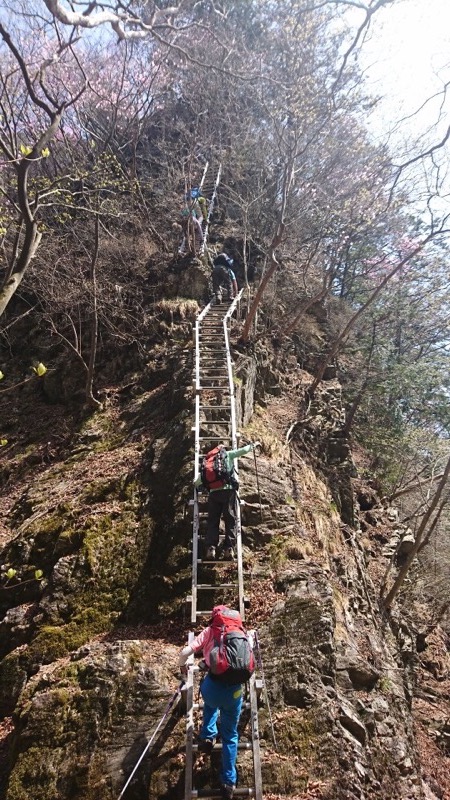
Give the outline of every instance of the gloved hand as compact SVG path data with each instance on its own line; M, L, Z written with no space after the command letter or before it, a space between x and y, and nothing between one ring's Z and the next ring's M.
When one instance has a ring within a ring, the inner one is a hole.
M253 443L253 449L255 450L257 448L261 448L261 443L258 441L257 441Z

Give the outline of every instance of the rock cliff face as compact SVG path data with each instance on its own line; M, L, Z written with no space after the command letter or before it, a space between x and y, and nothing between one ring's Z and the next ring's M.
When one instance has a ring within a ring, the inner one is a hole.
M26 386L10 424L18 431L3 465L1 536L0 706L2 714L1 795L6 800L108 800L116 797L177 688L177 651L184 643L189 625L184 618L184 599L190 587L190 522L187 505L192 479L192 423L190 319L196 314L175 300L159 312L159 332L138 369L133 364L109 390L102 410L86 417L59 401L51 406L41 383ZM338 380L327 380L309 408L305 404L305 387L310 376L302 369L294 348L261 348L253 354L235 350L239 413L244 437L262 441L262 454L257 463L243 458L240 467L246 583L252 601L247 624L258 627L269 701L260 711L263 742L263 785L267 795L326 798L430 798L443 796L433 775L423 782L412 714L415 641L404 622L394 625L381 615L377 601L379 560L393 524L372 493L359 481L348 442L342 437L343 411ZM132 783L126 798L182 798L184 720L174 711ZM372 507L372 523L367 522L367 509ZM244 756L241 770L250 768Z

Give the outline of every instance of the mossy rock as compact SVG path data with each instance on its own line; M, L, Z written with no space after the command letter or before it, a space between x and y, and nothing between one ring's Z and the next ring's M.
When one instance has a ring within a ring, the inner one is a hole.
M93 636L108 630L112 627L118 616L118 612L111 610L106 610L93 607L88 607L75 616L68 624L57 626L42 626L27 652L27 660L33 663L50 663L81 647L85 642Z
M58 787L58 777L57 764L64 759L64 751L40 747L32 747L19 755L14 769L11 775L6 795L6 800L44 800L54 800L61 796Z
M21 656L18 652L14 651L6 656L0 663L0 717L6 716L12 712L21 693L27 682L27 673L23 665Z

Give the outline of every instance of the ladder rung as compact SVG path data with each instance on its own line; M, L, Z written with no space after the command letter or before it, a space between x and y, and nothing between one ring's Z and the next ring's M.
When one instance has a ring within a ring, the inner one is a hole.
M204 428L209 424L214 425L214 427L217 425L230 425L230 421L229 419L223 420L201 420L200 423L200 427Z
M196 616L206 616L204 615L210 616L212 615L212 611L211 609L209 610L201 610L203 611L196 610Z
M206 427L215 427L215 425L226 425L224 424L230 425L231 419L228 417L224 418L216 419L206 419L200 420L200 427L204 429ZM227 410L224 408L220 410Z
M201 703L193 703L191 707L195 710L202 710L205 704ZM251 706L249 702L243 702L241 708L242 709L246 710L250 708Z
M197 584L197 590L210 590L221 589L236 588L238 583L234 583L218 584L214 585L202 584ZM225 563L231 564L236 562L229 561Z
M222 439L232 441L232 436L229 436L225 435L220 437L216 436L202 436L198 437L198 441L221 441Z
M210 789L198 790L192 789L191 796L192 800L215 800L222 797L222 792L218 789ZM255 790L251 788L242 787L244 788L237 788L234 790L233 797L255 797Z
M223 406L221 405L214 405L210 406L200 405L199 408L200 411L205 410L230 410L230 405ZM213 420L211 420L211 422L216 422Z
M239 750L251 750L253 749L252 744L251 742L239 742L237 746ZM222 749L222 744L220 743L216 743L212 749L215 751L221 751ZM193 744L192 748L194 752L198 750L198 744Z

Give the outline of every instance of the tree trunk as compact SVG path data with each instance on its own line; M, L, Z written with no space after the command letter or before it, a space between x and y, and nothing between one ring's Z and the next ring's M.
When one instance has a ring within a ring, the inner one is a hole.
M41 241L42 235L38 230L37 223L33 221L25 224L25 235L20 254L14 269L6 279L0 291L0 315L1 317L11 299L17 290L22 280L31 260L34 256Z
M275 255L275 250L281 243L285 228L285 224L284 220L286 211L287 200L291 183L292 181L294 160L291 156L285 165L283 177L282 198L277 227L269 247L268 257L270 265L267 271L264 275L260 283L246 318L242 332L241 339L244 343L248 342L250 330L266 287L279 265Z
M90 332L90 347L85 390L85 394L87 402L94 406L101 406L100 402L93 397L93 382L97 349L98 335L98 320L97 297L96 269L99 250L99 217L97 213L95 220L94 248L91 261L89 278L90 278L92 289L92 308Z
M391 588L384 599L382 599L382 603L385 609L389 609L399 590L402 585L404 580L415 557L421 548L421 544L424 539L425 533L430 519L440 500L450 474L450 457L449 457L439 485L436 490L430 505L423 517L419 527L413 549L409 553L394 582ZM436 527L433 524L432 528Z
M375 300L388 283L400 270L408 261L420 252L428 242L433 239L436 233L432 231L412 252L399 261L395 268L389 272L372 293L364 304L355 312L336 339L330 350L319 366L315 377L308 390L309 397L313 396L318 386L321 382L326 369L331 360L336 356L351 331L360 317Z

